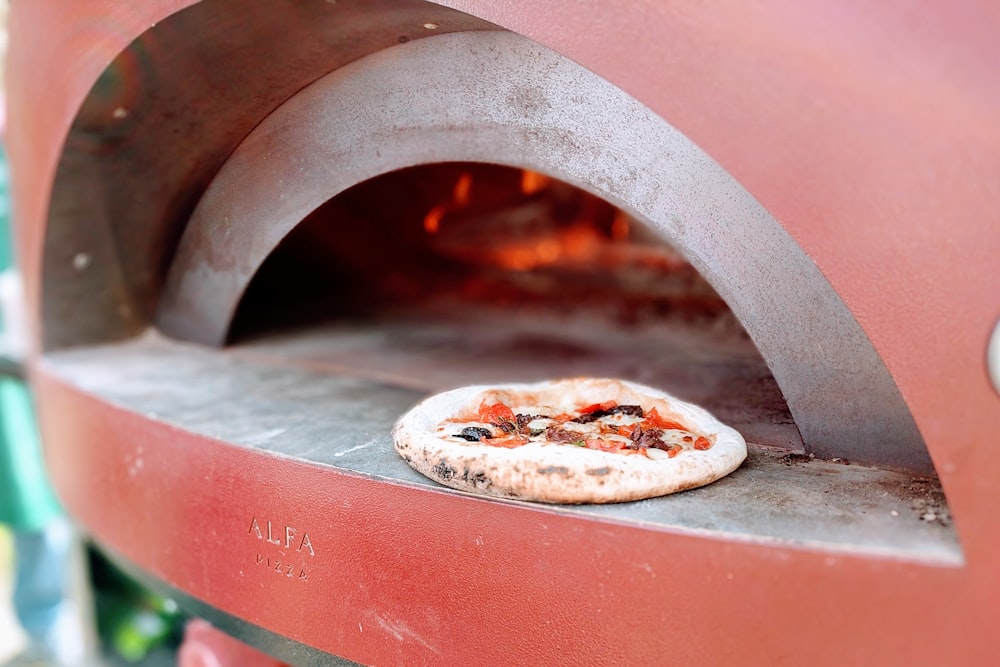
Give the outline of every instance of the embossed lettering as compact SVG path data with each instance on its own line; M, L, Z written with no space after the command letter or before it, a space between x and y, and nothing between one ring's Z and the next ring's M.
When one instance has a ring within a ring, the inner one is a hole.
M311 557L315 557L315 552L312 545L311 541L307 533L303 533L302 539L297 550L301 552L305 548L307 548L309 552Z
M297 528L287 525L280 526L269 520L259 522L256 517L252 517L248 532L259 540L278 546L282 546L286 549L294 548L298 552L308 551L310 557L315 557L315 549L307 532L301 532L301 539L299 536L300 532Z
M272 523L269 519L267 522L267 542L275 545L279 545L281 544L280 540L273 537L272 534Z
M289 579L296 578L301 581L309 581L308 571L304 568L298 567L294 564L289 564L280 560L273 560L269 557L266 557L262 554L256 553L256 563Z
M269 519L259 519L255 516L251 518L247 533L258 540L278 547L283 560L274 559L266 554L268 549L255 554L255 563L289 579L309 580L308 570L299 563L288 563L289 559L295 558L291 555L292 549L297 553L307 552L311 558L315 556L315 549L308 533L293 526Z

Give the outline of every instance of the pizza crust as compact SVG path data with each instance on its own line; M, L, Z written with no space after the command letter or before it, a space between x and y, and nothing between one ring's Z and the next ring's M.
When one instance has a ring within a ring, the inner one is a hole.
M414 469L448 487L483 495L563 504L624 502L670 494L710 483L736 470L746 457L746 445L742 436L700 407L679 400L659 390L623 380L580 378L537 383L465 387L431 396L407 412L397 423L393 432L395 449ZM676 457L655 459L557 444L534 442L511 449L485 444L444 439L434 433L444 420L474 421L479 404L494 398L518 410L541 406L563 411L612 399L621 404L640 404L647 410L655 407L664 418L675 419L714 442L708 450L686 450Z

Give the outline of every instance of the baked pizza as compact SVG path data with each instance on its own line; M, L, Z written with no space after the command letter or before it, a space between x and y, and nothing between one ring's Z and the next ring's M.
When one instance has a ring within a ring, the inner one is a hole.
M626 381L609 379L578 378L538 383L466 387L434 395L414 407L397 422L393 434L396 450L412 468L448 487L484 495L554 503L604 503L630 501L664 495L708 484L734 471L747 456L744 438L700 407L679 400L659 390Z

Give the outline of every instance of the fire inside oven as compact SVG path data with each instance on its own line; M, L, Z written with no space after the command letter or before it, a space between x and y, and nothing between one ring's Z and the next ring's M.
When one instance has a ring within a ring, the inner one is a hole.
M263 264L242 298L229 340L242 349L275 349L290 336L300 339L291 353L299 359L356 374L372 374L415 389L431 391L467 384L580 376L620 377L655 386L700 403L758 443L802 450L802 443L780 391L765 362L730 309L700 274L658 234L598 197L535 171L477 163L439 163L400 170L363 182L327 202L292 231ZM346 329L367 330L371 337L342 335ZM303 344L302 327L313 344Z

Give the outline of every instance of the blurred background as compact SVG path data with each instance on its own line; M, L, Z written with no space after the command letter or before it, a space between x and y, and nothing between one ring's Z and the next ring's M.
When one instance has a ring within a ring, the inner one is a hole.
M181 639L184 619L173 602L144 589L94 551L67 517L52 492L44 468L30 393L26 387L21 363L25 349L25 339L20 280L14 260L10 214L9 174L6 153L0 140L0 665L13 667L53 665L94 666L139 664L146 665L174 665L175 651ZM0 0L0 58L6 61L8 0ZM5 138L5 104L0 104L0 138ZM0 98L4 100L4 68L0 70Z

